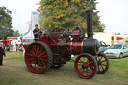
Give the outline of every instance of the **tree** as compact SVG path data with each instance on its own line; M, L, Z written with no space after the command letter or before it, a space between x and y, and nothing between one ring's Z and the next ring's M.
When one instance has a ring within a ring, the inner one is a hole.
M87 26L87 24L85 12L90 9L95 10L93 14L93 28L95 32L99 31L100 32L104 31L105 25L100 22L99 20L100 16L98 16L98 12L100 11L97 11L96 6L97 2L94 2L97 0L90 0L92 1L88 0L41 0L40 3L40 8L39 6L38 11L40 11L40 24L45 27L44 28L48 29L48 28L52 29L58 27L64 27L64 28L72 30L75 26L79 26L85 33Z
M14 32L12 28L11 30L12 26L12 19L11 14L12 12L10 10L3 6L4 7L0 7L0 39L6 39L8 35L9 36L13 36L13 32Z
M17 29L15 32L14 30L13 36L16 37L21 36L21 35Z

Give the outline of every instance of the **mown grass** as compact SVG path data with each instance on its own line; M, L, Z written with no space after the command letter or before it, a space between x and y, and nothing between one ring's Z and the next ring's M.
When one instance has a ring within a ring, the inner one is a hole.
M93 78L89 79L82 79L76 75L78 74L75 73L74 64L74 58L63 67L60 69L59 70L51 69L43 74L35 74L30 72L27 68L24 61L24 57L22 53L16 53L8 52L7 55L7 57L4 57L4 59L3 66L0 66L0 85L89 85L87 84L96 85L127 85L128 83L128 65L127 60L128 62L128 57L126 57L122 59L109 59L110 61L110 67L107 73L103 74L96 74Z

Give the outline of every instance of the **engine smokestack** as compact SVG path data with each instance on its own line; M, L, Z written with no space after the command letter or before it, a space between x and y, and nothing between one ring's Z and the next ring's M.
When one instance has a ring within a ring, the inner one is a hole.
M88 10L86 11L87 17L87 31L88 39L93 39L93 14L92 16L93 10Z

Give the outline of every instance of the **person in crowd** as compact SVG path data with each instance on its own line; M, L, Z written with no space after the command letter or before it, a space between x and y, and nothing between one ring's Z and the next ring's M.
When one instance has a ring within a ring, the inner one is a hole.
M10 51L10 45L8 43L7 45L6 48L7 46L7 51Z
M6 58L5 48L5 44L3 44L3 54Z
M0 65L3 65L3 55L6 56L4 51L3 46L4 45L0 44Z
M43 32L43 27L40 27L40 32L41 30L40 35L41 38L43 34L45 34L44 30Z
M33 31L35 39L36 42L40 37L40 34L42 34L41 30L38 28L38 23L37 25L36 23L35 28Z
M18 50L18 43L15 42L16 48L16 53Z

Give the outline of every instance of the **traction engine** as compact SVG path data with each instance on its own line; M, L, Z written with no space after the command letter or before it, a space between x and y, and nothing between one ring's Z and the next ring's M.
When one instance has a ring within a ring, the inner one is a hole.
M88 10L87 12L86 10L87 18L87 33L88 37L82 37L81 30L77 27L78 28L74 29L72 33L68 32L65 33L65 29L60 29L64 31L62 32L60 32L58 28L55 28L50 35L46 34L45 34L38 40L34 42L29 45L24 45L25 51L25 61L26 65L31 72L36 73L43 73L49 69L49 68L58 69L65 65L67 61L70 61L71 59L71 55L78 55L74 63L74 67L76 72L79 77L87 79L90 78L92 78L96 73L101 74L105 73L108 70L109 66L109 61L107 57L102 53L99 53L99 45L98 40L94 39L93 38L93 24L92 15L93 11L92 10Z

